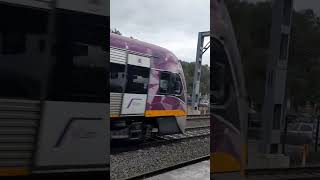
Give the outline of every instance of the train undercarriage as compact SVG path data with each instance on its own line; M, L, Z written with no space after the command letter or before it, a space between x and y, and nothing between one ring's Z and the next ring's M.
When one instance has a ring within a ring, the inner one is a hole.
M174 117L163 117L149 118L141 116L135 117L124 117L111 119L111 139L114 140L120 139L133 140L142 140L156 137L160 135L175 134L183 133L183 131L178 124L178 118Z

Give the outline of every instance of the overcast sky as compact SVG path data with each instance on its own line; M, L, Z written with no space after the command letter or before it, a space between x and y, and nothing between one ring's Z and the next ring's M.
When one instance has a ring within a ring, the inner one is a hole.
M196 51L198 36L198 32L210 30L210 0L111 0L111 9L110 13L111 23L111 29L116 28L125 36L129 37L131 36L136 39L158 45L172 51L180 60L189 61L195 61ZM210 65L210 49L203 55L203 64L207 64ZM205 44L209 39L207 37Z

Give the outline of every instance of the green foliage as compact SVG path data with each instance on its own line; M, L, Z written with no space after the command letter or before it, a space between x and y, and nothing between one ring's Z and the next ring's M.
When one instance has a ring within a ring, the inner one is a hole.
M295 12L293 17L294 21L292 31L291 44L289 58L288 77L289 93L294 96L296 100L296 104L302 104L306 101L310 101L314 103L320 102L320 98L319 94L320 88L320 81L317 80L320 74L320 23L319 18L314 14L312 10L307 10L300 12Z
M110 29L111 33L118 34L118 35L122 35L122 34L119 30L115 28L116 29Z
M192 93L194 77L194 74L195 62L189 62L181 61L181 63L184 73L186 79L187 87L187 91L190 96ZM208 65L202 65L200 83L200 91L202 95L209 94L210 88L210 69Z
M270 57L269 47L271 22L271 6L270 2L263 2L255 4L230 0L228 0L227 4L236 34L243 63L248 93L251 99L258 103L262 103L264 95L266 70L266 63ZM287 90L288 96L294 98L294 105L302 105L308 100L315 103L320 103L320 82L317 77L320 75L320 19L311 9L293 13L292 30L290 41L290 46L288 67Z

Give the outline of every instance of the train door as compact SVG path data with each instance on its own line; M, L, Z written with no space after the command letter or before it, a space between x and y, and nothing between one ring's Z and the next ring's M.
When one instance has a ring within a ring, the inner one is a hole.
M149 78L150 74L150 58L145 56L141 56L130 52L125 49L110 47L110 102L111 100L110 109L110 115L113 120L111 123L111 133L112 139L141 138L142 132L142 124L141 119L135 119L140 116L144 116L146 108ZM122 117L122 119L117 119Z
M111 118L119 117L121 112L121 107L123 95L125 89L126 79L126 62L127 54L125 50L110 47L110 77L110 114Z
M146 104L148 89L148 85L150 73L150 58L129 53L123 49L119 49L111 47L110 50L110 62L111 66L110 71L110 94L111 104L110 111L111 117L117 117L131 115L144 115Z
M123 96L123 100L121 110L121 115L139 115L144 116L146 105L148 89L148 85L150 73L150 58L129 53L127 61L127 79L125 91Z

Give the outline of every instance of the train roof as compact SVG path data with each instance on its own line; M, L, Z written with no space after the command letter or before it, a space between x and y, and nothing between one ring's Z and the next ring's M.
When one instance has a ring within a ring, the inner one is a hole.
M112 33L110 33L110 46L118 48L125 49L139 53L145 54L151 56L164 60L170 58L173 60L178 61L178 58L170 51L162 47L152 44L135 39L130 38Z

